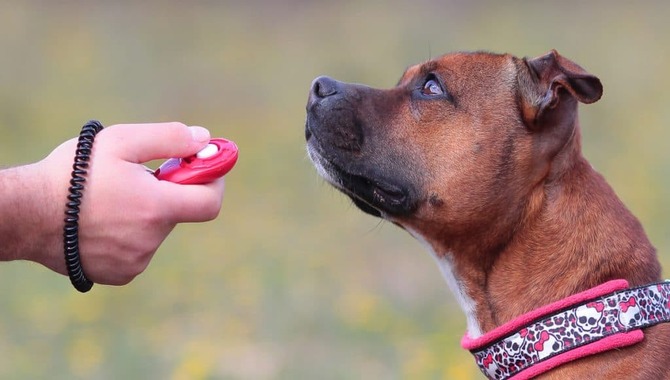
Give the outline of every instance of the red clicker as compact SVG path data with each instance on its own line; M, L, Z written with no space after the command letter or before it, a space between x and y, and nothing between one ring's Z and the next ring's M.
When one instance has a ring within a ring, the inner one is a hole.
M183 158L172 158L163 163L155 172L154 174L158 179L180 184L203 184L211 182L223 176L231 170L237 161L238 155L238 149L235 143L229 140L221 138L212 138L208 145L195 155Z

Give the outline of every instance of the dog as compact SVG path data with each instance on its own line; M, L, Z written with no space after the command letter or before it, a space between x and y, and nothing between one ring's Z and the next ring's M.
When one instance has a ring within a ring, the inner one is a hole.
M670 324L664 323L668 313L668 288L660 282L661 266L642 226L583 156L577 110L579 103L589 104L599 100L604 90L599 79L554 50L533 59L486 52L455 52L408 68L394 88L382 89L341 82L322 75L313 81L309 92L305 132L308 155L324 180L345 194L365 213L390 221L421 241L430 250L467 318L467 331L462 345L473 352L483 373L489 378L526 378L538 376L553 379L670 379ZM562 325L581 329L571 337L555 336L566 328L527 327L542 319L551 326ZM641 316L659 320L617 332L612 329ZM589 334L600 328L606 338L598 342ZM477 352L497 343L503 352ZM649 305L655 299L654 311L636 309L632 306ZM606 309L625 302L629 302L624 309ZM621 302L599 297L614 294ZM534 356L535 364L519 362ZM562 353L563 346L579 349ZM545 346L558 351L541 353ZM645 291L640 299L632 292Z

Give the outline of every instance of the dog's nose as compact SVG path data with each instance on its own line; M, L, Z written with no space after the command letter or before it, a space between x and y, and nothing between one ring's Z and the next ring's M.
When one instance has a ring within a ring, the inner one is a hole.
M311 91L312 95L318 98L325 98L334 95L338 93L338 82L330 77L324 76L320 76L313 81Z

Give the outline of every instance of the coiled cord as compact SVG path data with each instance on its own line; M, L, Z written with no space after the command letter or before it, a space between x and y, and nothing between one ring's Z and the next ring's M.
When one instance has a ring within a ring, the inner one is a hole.
M69 193L67 197L68 201L66 204L64 231L63 233L65 261L69 277L73 286L79 291L83 293L88 291L92 288L93 284L85 275L81 264L79 252L78 230L79 212L82 199L85 181L94 139L97 133L103 129L102 124L96 120L91 120L82 127L79 137L70 182Z

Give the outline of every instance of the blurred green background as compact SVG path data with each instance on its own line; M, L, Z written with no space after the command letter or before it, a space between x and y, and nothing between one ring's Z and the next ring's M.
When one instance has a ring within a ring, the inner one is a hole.
M554 48L602 79L606 91L601 101L581 108L585 154L643 223L666 267L670 269L670 92L670 43L670 3L662 1L516 2L432 1L187 1L35 1L3 0L0 6L0 161L5 167L39 160L59 143L76 135L83 122L95 117L107 125L126 122L177 121L209 127L213 135L234 139L241 149L239 164L227 177L226 193L220 218L206 224L178 226L158 252L146 272L129 285L120 288L97 286L85 296L74 291L67 279L29 262L0 264L0 379L480 379L470 355L458 346L466 321L428 253L402 230L361 213L317 176L304 151L304 107L311 79L321 74L380 87L392 87L407 66L453 50L489 50L536 57Z

